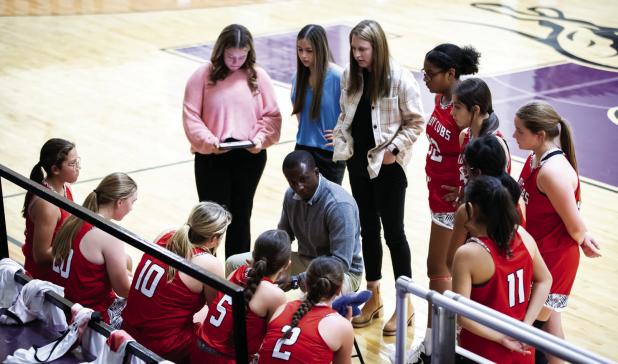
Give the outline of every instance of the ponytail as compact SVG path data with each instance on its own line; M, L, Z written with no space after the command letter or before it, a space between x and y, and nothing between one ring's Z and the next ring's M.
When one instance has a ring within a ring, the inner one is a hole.
M247 278L245 282L244 299L247 306L253 297L261 280L265 277L273 275L287 265L290 260L291 252L291 243L287 232L280 230L268 230L260 235L256 240L253 252L253 262L252 266L247 272Z
M519 221L519 217L511 193L502 185L501 181L494 177L486 176L480 176L469 181L465 189L465 202L475 205L478 209L477 223L484 225L490 238L495 242L501 253L507 256L511 255L510 244Z
M562 151L564 152L567 159L575 171L578 174L578 169L575 151L572 135L572 132L570 126L564 119L560 117L559 121L560 127L560 143Z
M322 256L314 259L309 265L307 269L305 283L307 290L306 296L297 310L292 317L289 329L283 333L282 338L288 338L291 333L293 328L297 326L302 317L323 299L331 299L340 289L343 283L344 272L342 264L333 257Z
M533 133L545 132L546 136L551 140L559 136L560 146L570 164L577 173L578 171L576 157L574 148L573 135L570 126L556 111L551 105L544 101L536 100L523 106L516 112L516 116L521 120L525 128L529 130Z
M83 203L83 207L95 213L99 212L101 206L113 203L119 200L131 197L137 190L137 186L133 179L124 173L117 172L104 177L95 190L89 193ZM83 224L83 220L71 214L65 221L55 237L52 249L52 254L55 259L60 260L66 258L71 248L73 241L77 235Z
M480 131L479 132L479 136L491 135L493 134L498 130L499 126L499 120L497 115L493 110L489 110L489 116L485 119L483 120Z
M66 140L58 138L51 138L42 147L40 151L39 160L32 169L30 175L31 180L42 185L46 175L50 176L52 172L52 167L62 168L62 164L66 159L68 154L75 148L75 144ZM27 219L29 205L34 195L32 192L28 191L26 194L22 211L22 216Z
M206 248L203 246L214 237L219 237L223 235L231 221L231 214L219 205L213 202L207 201L198 204L193 208L186 223L181 226L166 243L166 249L189 261L193 256L193 250L195 247ZM167 277L168 281L172 281L176 274L177 269L168 264L167 271ZM214 251L210 252L214 255Z
M443 71L447 71L452 67L455 71L455 76L457 80L462 75L474 74L478 72L480 53L476 49L471 46L460 47L456 45L448 43L444 43L437 46L426 54L425 59L427 61L436 67Z

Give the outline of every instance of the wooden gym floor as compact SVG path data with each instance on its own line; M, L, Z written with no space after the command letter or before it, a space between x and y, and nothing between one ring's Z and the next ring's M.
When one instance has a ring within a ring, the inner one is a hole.
M618 4L611 0L586 1L586 6L566 1L509 1L502 4L484 4L459 1L240 1L203 0L111 1L96 0L0 1L0 163L28 176L43 142L54 136L76 141L83 166L79 181L72 188L79 203L104 175L114 171L129 172L139 185L139 200L121 225L150 240L162 230L182 224L196 199L192 158L181 124L181 110L185 81L203 59L182 50L213 42L222 28L231 23L244 23L256 38L296 33L306 23L348 27L367 17L378 20L388 34L393 57L416 73L422 66L424 54L438 43L473 44L482 54L480 76L489 80L505 134L511 134L514 109L532 97L545 97L573 122L582 173L591 183L583 184L583 214L591 231L602 244L604 257L593 261L583 257L564 323L568 340L618 361L618 302L616 284L618 277L618 227L614 225L618 215L618 172L613 158L618 137L616 109L618 102L616 41ZM253 236L276 226L283 192L287 185L279 169L284 156L293 149L297 121L290 116L289 85L283 80L275 86L284 118L281 142L268 150L268 162L256 196L252 225ZM427 285L425 264L429 227L424 161L427 143L423 136L415 147L415 154L407 171L409 182L406 205L406 230L413 254L413 273L415 281ZM24 222L20 215L24 191L4 181L3 188L12 258L24 260L16 244L23 241ZM395 339L381 337L381 319L373 325L355 332L368 363L387 362ZM385 250L383 289L385 293L387 319L394 308L394 291L390 257ZM415 299L417 333L423 335L427 309L420 299ZM258 62L267 67L274 62L272 53L258 52ZM421 83L426 113L431 111L430 95ZM337 43L345 56L347 46L344 34ZM129 247L135 262L141 254ZM522 165L516 162L513 173L517 176ZM515 147L513 153L523 156Z

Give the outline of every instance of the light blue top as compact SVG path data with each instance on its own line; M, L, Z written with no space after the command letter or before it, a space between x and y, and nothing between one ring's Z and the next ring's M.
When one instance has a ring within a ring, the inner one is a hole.
M340 83L342 74L342 70L339 66L330 64L324 79L323 89L320 106L319 120L311 120L310 115L310 109L313 96L313 92L310 86L308 86L302 111L300 114L300 120L296 140L297 144L305 146L318 148L329 151L333 151L333 147L326 147L325 145L328 141L323 137L324 130L334 129L341 110L339 101L341 92ZM296 94L296 75L293 76L292 83L292 88L291 99L293 104Z

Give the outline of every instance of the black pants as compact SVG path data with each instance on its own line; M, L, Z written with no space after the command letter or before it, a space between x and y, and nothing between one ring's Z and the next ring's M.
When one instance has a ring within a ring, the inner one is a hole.
M397 162L390 165L382 165L378 177L370 180L366 167L368 162L352 157L347 164L352 193L358 205L360 218L363 256L367 281L375 281L382 278L381 270L383 253L381 239L381 225L384 229L385 240L390 252L395 279L402 275L411 277L411 258L410 249L404 231L404 218L405 196L407 185L407 179L403 169Z
M303 150L309 152L313 157L321 175L332 182L336 183L340 185L342 183L346 167L345 162L341 161L334 162L332 159L333 155L333 152L328 151L318 148L296 144L295 150Z
M250 251L251 236L250 231L250 221L255 193L267 160L266 150L254 154L244 149L237 149L221 154L212 154L206 155L195 153L195 177L199 200L216 202L228 209L232 215L232 221L227 230L225 242L225 254L226 258L232 255Z

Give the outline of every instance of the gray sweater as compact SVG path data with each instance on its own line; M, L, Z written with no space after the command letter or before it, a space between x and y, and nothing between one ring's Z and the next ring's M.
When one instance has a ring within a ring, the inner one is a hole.
M319 184L312 198L307 203L296 195L291 188L287 189L284 197L282 214L278 228L286 231L290 236L291 240L298 239L299 255L311 258L322 256L333 256L343 263L345 271L360 275L363 271L363 261L361 256L360 225L358 207L353 197L342 187L320 176Z

